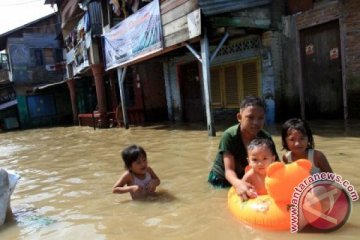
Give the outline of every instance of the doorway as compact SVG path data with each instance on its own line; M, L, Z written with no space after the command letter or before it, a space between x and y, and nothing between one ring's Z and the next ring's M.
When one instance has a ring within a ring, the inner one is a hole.
M339 21L332 21L327 23L306 29L300 31L300 41L302 65L303 96L305 109L305 115L307 119L335 119L342 118L344 109L343 98L342 75L340 46Z
M205 120L205 116L204 109L202 102L201 85L198 66L198 63L195 61L190 63L184 64L179 66L179 75L181 95L182 104L183 112L183 122L200 122Z

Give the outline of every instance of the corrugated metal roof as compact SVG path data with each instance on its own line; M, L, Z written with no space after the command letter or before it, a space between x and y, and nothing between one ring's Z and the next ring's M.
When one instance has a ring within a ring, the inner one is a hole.
M269 4L273 1L271 0L198 0L198 4L202 10L205 15L214 15L224 13L241 10L244 9L256 7L264 5Z
M1 104L0 105L0 110L2 110L13 106L17 104L18 103L16 99L6 102L5 102Z

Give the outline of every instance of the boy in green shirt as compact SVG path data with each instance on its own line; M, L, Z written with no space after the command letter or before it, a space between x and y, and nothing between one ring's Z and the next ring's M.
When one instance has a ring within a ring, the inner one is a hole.
M265 104L259 97L253 96L248 96L240 103L240 110L237 114L237 119L239 123L225 130L219 144L219 149L212 168L209 174L208 180L213 186L220 187L228 187L233 186L238 194L243 200L247 200L250 193L255 189L252 185L242 180L241 179L245 172L245 168L248 164L247 159L247 146L254 138L266 138L273 141L269 133L266 132L263 128L265 120ZM278 161L278 156L276 153L276 158Z

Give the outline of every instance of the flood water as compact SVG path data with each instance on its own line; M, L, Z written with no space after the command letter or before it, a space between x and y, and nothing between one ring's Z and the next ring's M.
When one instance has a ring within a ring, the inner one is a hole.
M216 126L217 137L209 137L203 126L183 126L154 125L142 127L100 129L74 126L38 129L0 133L0 167L17 172L21 178L12 196L13 220L0 227L0 239L163 239L274 239L279 240L294 237L298 239L357 239L360 232L360 206L359 201L353 203L352 213L346 224L338 230L327 234L299 233L295 236L289 232L271 232L252 228L244 225L232 216L227 206L227 190L213 189L207 182L207 176L217 150L220 137L225 127ZM360 121L347 122L333 121L331 122L310 122L314 133L316 148L325 153L334 171L348 180L359 192L360 188ZM120 154L121 149L133 143L141 145L147 151L149 163L161 179L161 184L158 189L158 195L145 201L132 201L129 194L111 194L112 186L125 169ZM272 133L279 155L283 153L281 149L279 125L266 128Z

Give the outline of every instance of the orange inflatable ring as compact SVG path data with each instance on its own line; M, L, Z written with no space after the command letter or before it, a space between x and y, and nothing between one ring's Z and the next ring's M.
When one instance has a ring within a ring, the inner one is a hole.
M280 162L274 162L268 167L265 180L265 184L268 194L259 196L257 198L244 201L237 195L233 186L228 193L228 206L233 215L241 221L251 226L258 227L270 230L286 230L290 229L290 215L289 208L294 188L300 184L304 179L310 175L311 163L309 160L302 159L287 165Z

